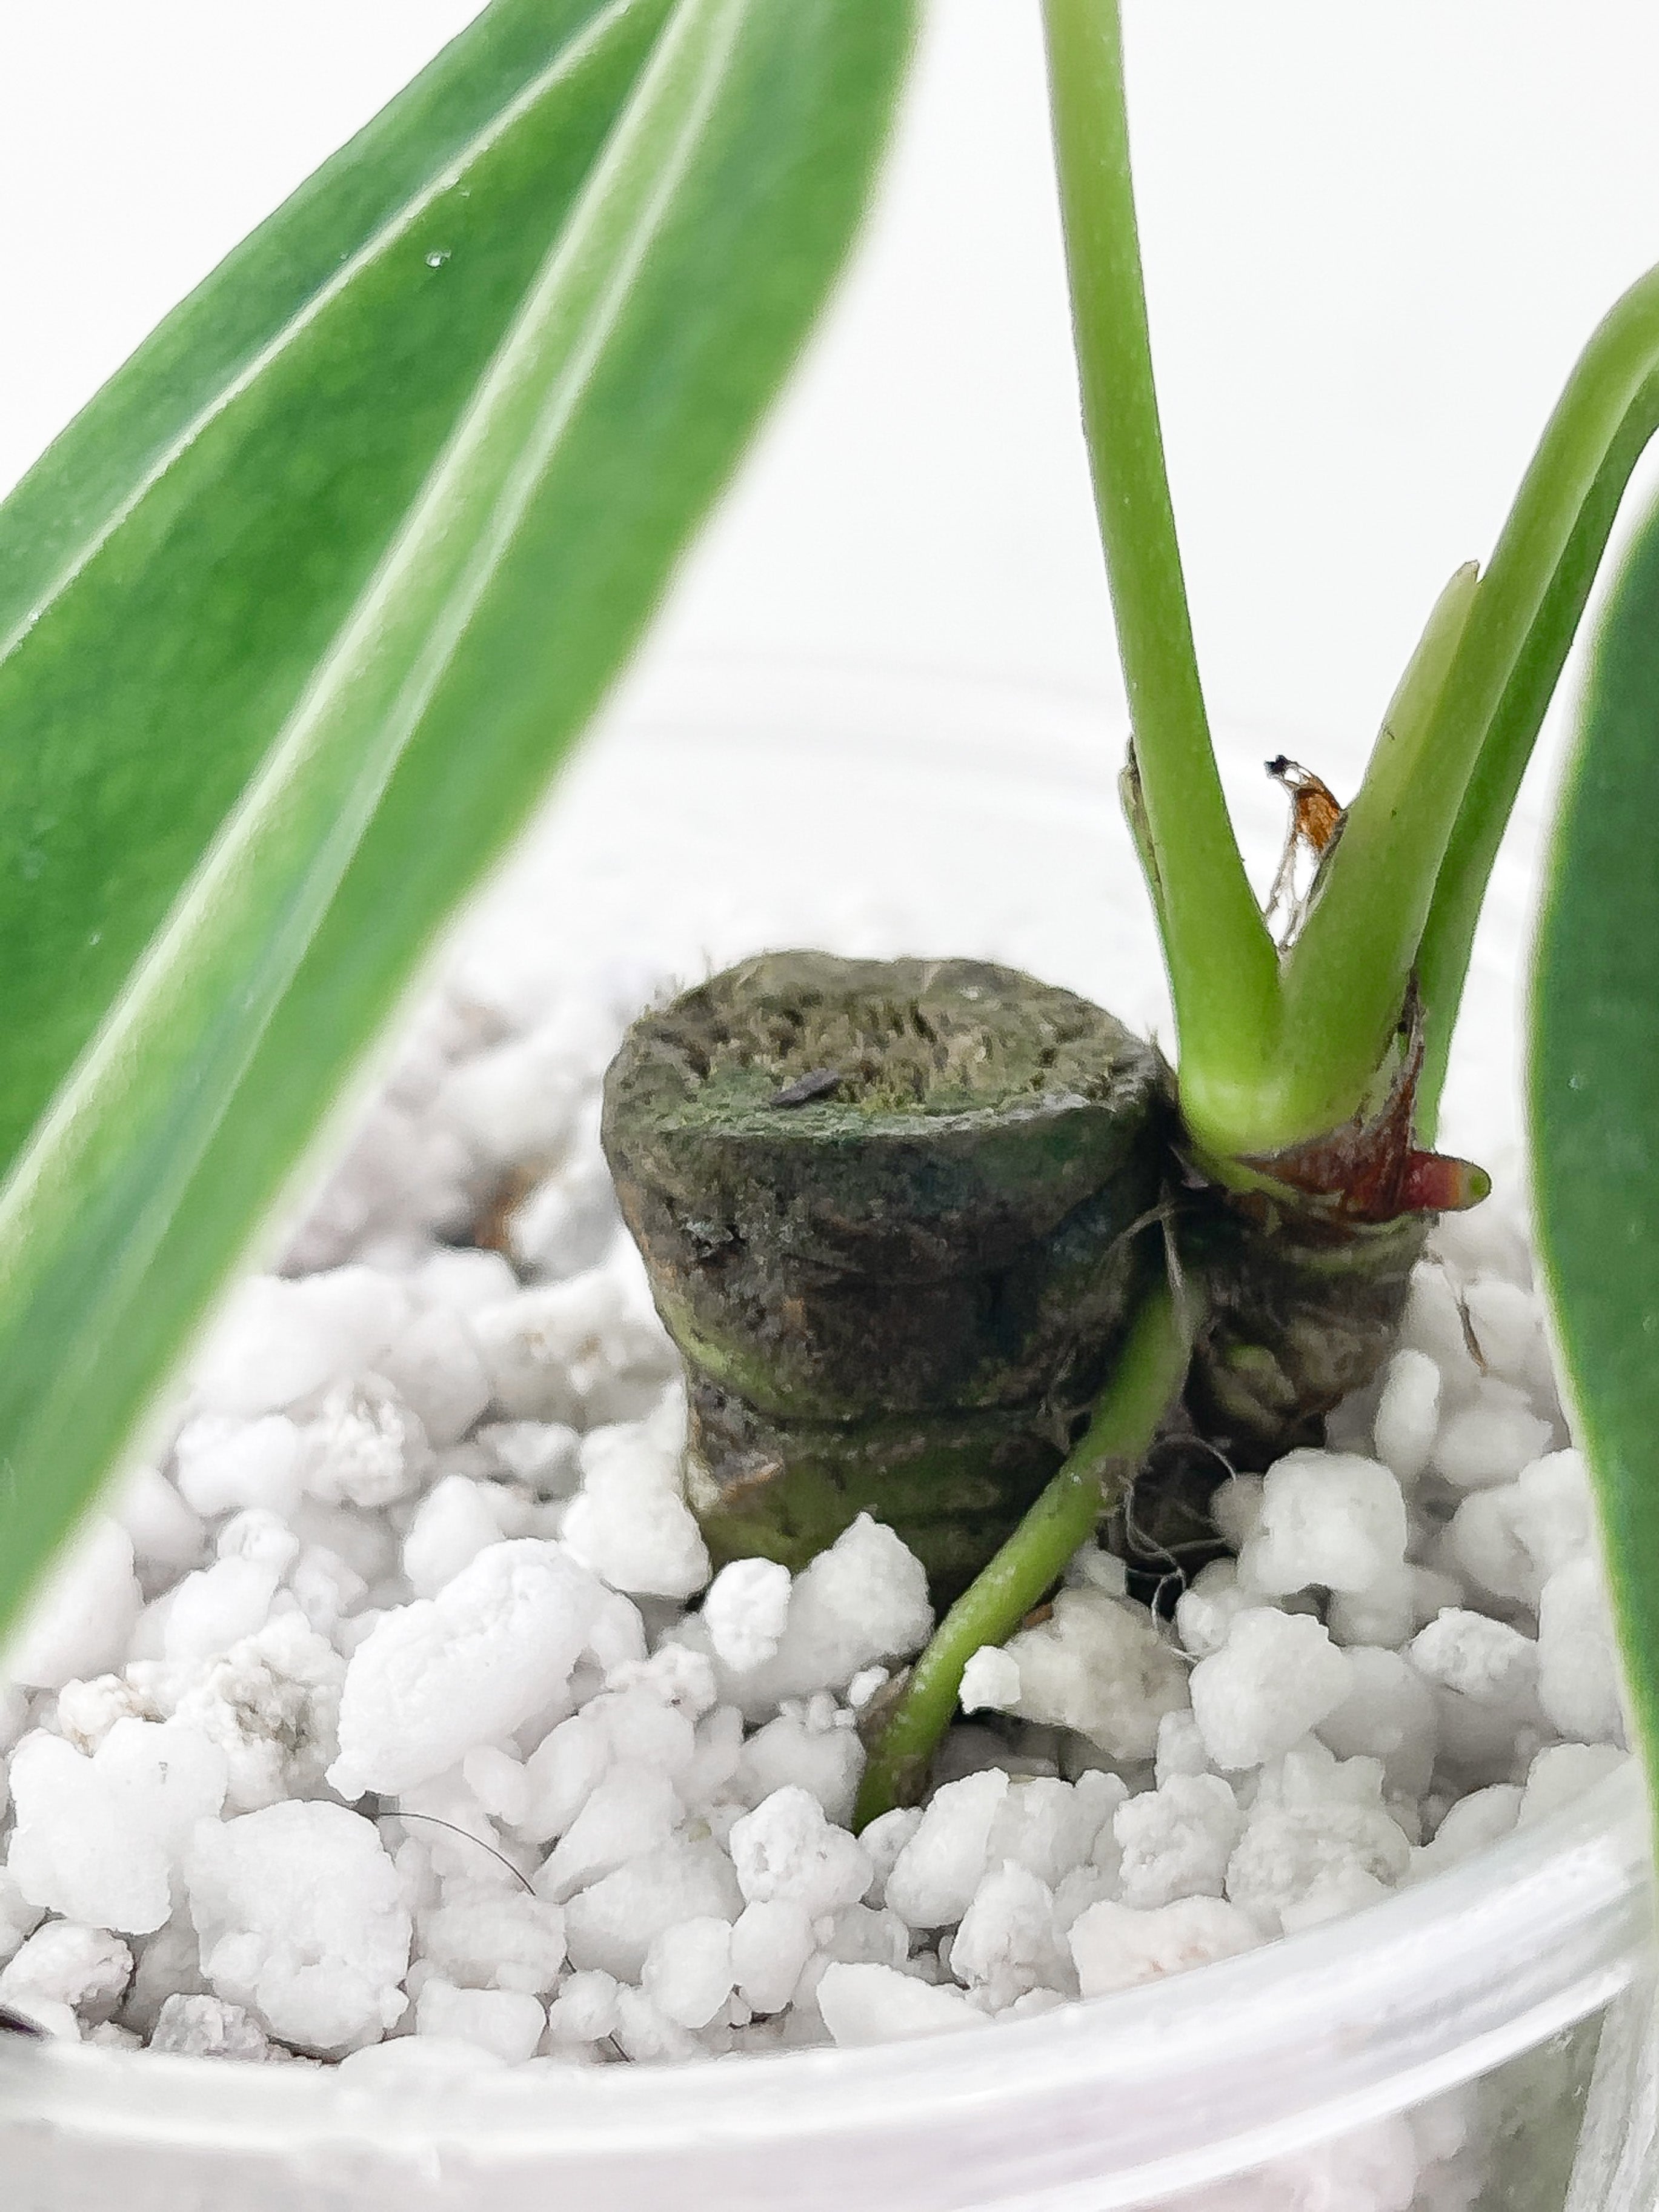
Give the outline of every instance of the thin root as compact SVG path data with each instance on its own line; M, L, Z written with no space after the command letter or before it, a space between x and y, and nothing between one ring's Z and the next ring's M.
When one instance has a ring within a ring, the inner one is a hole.
M416 1812L400 1810L393 1816L404 1822L421 1821L437 1826L473 1844L495 1859L514 1876L526 1892L533 1897L537 1894L532 1883L503 1853L467 1829L440 1817Z

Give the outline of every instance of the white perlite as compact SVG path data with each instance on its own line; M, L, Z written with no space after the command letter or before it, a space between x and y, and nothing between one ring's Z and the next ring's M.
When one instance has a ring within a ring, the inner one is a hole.
M224 1753L206 1737L185 1725L118 1719L89 1759L58 1738L40 1732L25 1738L12 1757L9 1777L16 1819L6 1864L21 1895L30 1903L123 1934L151 1934L167 1919L185 1845L198 1823L216 1817L225 1799L228 1769Z
M1071 1928L1070 1944L1083 1996L1099 1996L1248 1950L1259 1940L1257 1930L1244 1913L1222 1899L1197 1895L1154 1910L1141 1910L1105 1899L1091 1905Z
M349 2077L434 2087L502 2069L658 2063L951 2032L1202 1966L1385 1896L1578 1799L1624 1759L1617 1682L1582 1461L1566 1443L1520 1239L1501 1218L1443 1224L1415 1279L1400 1343L1373 1391L1334 1417L1337 1443L1224 1484L1214 1514L1236 1556L1204 1566L1166 1620L1127 1595L1123 1563L1089 1546L1043 1617L972 1659L929 1802L848 1832L864 1757L858 1720L933 1631L924 1571L895 1534L864 1516L803 1572L740 1560L714 1577L678 1483L684 1396L603 1177L593 1108L621 1013L573 1000L539 1019L455 998L428 1018L363 1140L294 1244L295 1273L243 1285L202 1354L169 1450L130 1476L15 1641L0 1707L0 2001L54 2032L246 2063L343 2059ZM1284 2201L1398 2205L1462 2140L1390 2121L1279 2174ZM532 1186L507 1218L503 1253L450 1246L520 1170Z
M1188 1704L1187 1669L1145 1608L1085 1585L1061 1589L1045 1623L1013 1636L1006 1650L1016 1672L1000 1681L981 1664L975 1685L975 1703L1011 1711L1027 1720L1061 1727L1083 1735L1107 1757L1134 1761L1152 1755L1162 1717Z
M134 1575L135 1554L131 1539L117 1522L100 1520L89 1526L0 1656L0 1676L24 1688L58 1690L71 1680L98 1674L122 1660L138 1613L141 1594Z
M1190 1690L1193 1714L1208 1755L1221 1770L1237 1771L1258 1766L1285 1751L1340 1707L1352 1686L1352 1667L1318 1620L1308 1615L1283 1613L1263 1607L1248 1607L1236 1616L1219 1650L1200 1662L1192 1673Z
M845 1691L856 1675L874 1662L908 1656L922 1648L934 1626L924 1570L894 1533L864 1514L793 1581L780 1636L771 1656L752 1668L722 1668L722 1688L750 1719L775 1711L786 1700ZM714 1629L697 1615L687 1634L712 1645Z
M385 1614L356 1650L349 1665L340 1706L340 1753L327 1778L342 1796L403 1790L446 1771L476 1745L513 1733L566 1689L569 1675L605 1605L604 1587L566 1551L554 1543L524 1538L484 1549L432 1600L417 1601Z
M185 1868L185 1887L200 1942L202 1971L215 1995L245 2008L270 2034L303 2051L337 2057L376 2040L401 2019L408 2002L400 1986L409 1965L411 1928L396 1872L373 1825L344 1808L321 1802L276 1805L221 1824L201 1823Z
M1349 1594L1366 1590L1403 1565L1408 1535L1407 1509L1398 1480L1385 1465L1350 1454L1297 1450L1284 1457L1266 1475L1255 1529L1239 1554L1240 1583L1266 1595L1289 1595L1314 1585Z
M770 1560L757 1559L732 1561L716 1576L705 1594L702 1613L714 1656L735 1674L754 1671L775 1656L787 1626L793 1581L787 1567Z

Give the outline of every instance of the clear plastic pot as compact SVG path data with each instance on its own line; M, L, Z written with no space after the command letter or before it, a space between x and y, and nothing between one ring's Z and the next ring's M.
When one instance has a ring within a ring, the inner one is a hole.
M660 2212L660 2207L791 2207L791 2212L1648 2212L1659 2193L1645 1814L1629 1771L1475 1859L1346 1920L1155 1986L981 2031L859 2051L810 2051L702 2067L413 2077L394 2087L299 2067L252 2068L71 2046L0 2043L0 2208L14 2212ZM668 965L684 975L763 943L820 942L844 951L991 953L1094 994L1138 1025L1158 1021L1161 988L1138 880L1115 816L1116 735L1093 702L899 672L728 664L678 668L635 683L504 880L473 920L463 957L502 972ZM1480 1030L1489 1076L1504 1017L1486 1008Z

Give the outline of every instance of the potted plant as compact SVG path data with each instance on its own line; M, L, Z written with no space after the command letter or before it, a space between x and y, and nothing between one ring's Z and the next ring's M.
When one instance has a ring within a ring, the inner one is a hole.
M343 550L316 576L290 578L255 529L253 574L312 609L313 659L294 658L292 612L271 616L264 661L237 629L217 672L159 656L151 682L195 700L204 738L185 787L221 740L227 662L246 690L250 669L267 672L245 745L270 743L222 827L207 790L196 823L215 836L194 869L179 838L109 903L110 927L146 950L13 1176L12 1538L6 1555L15 1589L146 1401L234 1245L299 1149L318 1103L409 971L445 897L523 803L545 761L549 657L573 728L642 611L844 240L907 27L832 6L573 9L559 25L501 7L333 174L229 266L23 493L18 542L64 586L21 639L13 660L18 711L55 730L111 611L180 561L212 612L233 589L242 512L219 487L313 438L357 464L383 374L378 287L413 274L423 223L478 224L480 283L511 319L489 361L452 302L404 325L409 374L448 377L420 477L403 437L337 511ZM1081 361L1134 710L1129 799L1170 960L1182 1057L1173 1087L1119 1033L1095 1029L1093 1066L1065 1095L1120 1085L1134 1127L1093 1143L1090 1172L1060 1211L1097 1206L1102 1159L1127 1160L1122 1188L1082 1257L1067 1243L1066 1319L1091 1313L1084 1342L1052 1329L1036 1294L1021 1338L1075 1378L1079 1401L1056 1419L1060 1473L947 1617L887 1718L872 1768L873 1816L918 1778L965 1662L1002 1644L1087 1540L1102 1506L1101 1474L1121 1484L1185 1390L1186 1434L1242 1465L1253 1437L1265 1457L1385 1351L1419 1243L1419 1216L1482 1195L1480 1172L1427 1149L1433 1104L1485 867L1523 752L1582 604L1645 390L1640 292L1586 362L1524 494L1521 523L1479 583L1461 571L1437 609L1340 836L1304 786L1310 840L1325 849L1291 942L1269 938L1246 886L1212 775L1158 456L1120 98L1114 10L1056 0L1048 13ZM1159 2021L1181 2046L1144 2075L1156 2142L1128 2125L1115 2178L1122 2203L1289 2154L1333 2123L1417 2100L1462 2078L1489 2009L1489 2059L1525 2047L1526 2021L1577 2018L1629 1887L1629 1839L1575 1845L1595 1876L1573 1898L1548 1900L1549 1856L1522 1843L1438 1894L1378 1912L1378 1932L1300 1938L1336 1973L1316 2001L1290 1954L1217 1967L1185 2002L1173 1986L1124 2001L1118 2027L1085 2011L1022 2026L1029 2063L954 2039L894 2062L847 2058L836 2077L849 2119L812 2114L822 2066L775 2078L758 2135L742 2087L714 2099L661 2082L585 2085L606 2116L597 2142L539 2078L456 2091L423 2142L454 2160L451 2193L567 2189L646 2202L684 2154L684 2129L698 2124L725 2186L767 2187L781 2142L817 2134L824 2172L809 2185L886 2187L894 2202L999 2202L1104 2174L1097 2142L1080 2154L1077 2101L1098 2095L1102 2062L1132 2082ZM133 2185L290 2187L295 2158L341 2157L338 2135L363 2124L356 2079L205 2092L186 2124L150 2142ZM845 1142L866 1098L846 1064L844 1011L774 1068L770 1052L738 1054L743 1109L769 1135L776 1116L819 1116ZM348 1688L333 1787L342 1797L375 1792L386 1818L443 1819L409 1801L394 1695L378 1719ZM100 2131L131 2157L119 2094L71 2117L50 2063L30 2053L16 2075L19 2102L68 2129L46 2155L97 2161ZM1452 2116L1345 2146L1390 2168L1375 2201L1460 2155ZM704 1218L636 1146L613 1144L648 1236L668 1240ZM1344 2106L1335 2057L1316 2081L1294 2085L1288 2056L1311 2035L1322 2052L1344 2041L1344 2021L1388 2022ZM111 465L128 471L106 512L67 549L34 519ZM1559 1942L1498 1993L1489 1954L1496 1931L1554 1912ZM982 2118L961 2132L937 2185L914 2166L939 2099L982 2100ZM1248 2092L1169 2133L1194 2067L1231 2063ZM954 1030L929 998L940 977L909 978L906 1018L920 1011L925 1103ZM19 1085L49 1077L98 1016L95 973ZM1455 2031L1402 1995L1426 1948L1468 2010ZM375 2122L358 2193L366 2203L409 2185L406 2153ZM394 1684L404 1637L438 1615L388 1607L357 1649ZM599 1454L564 1547L592 1575L605 1486ZM171 526L194 469L228 536L194 544ZM185 394L190 437L157 418L210 331L222 346ZM1138 1249L1178 1182L1186 1216L1156 1266ZM1485 1898L1492 1918L1482 1942L1460 1952L1444 1917ZM343 210L363 232L345 276L322 283ZM236 1887L215 1844L188 1878L204 1898ZM546 143L590 162L574 194L539 157ZM85 840L61 840L45 802L28 823L51 862ZM510 195L539 196L545 233L507 222ZM1092 1018L1051 1006L1064 1059ZM124 726L131 757L148 758L141 687ZM481 1698L514 1673L511 1638L473 1686ZM261 329L276 273L291 272L279 331ZM740 1197L763 1187L751 1155L726 1174ZM495 772L458 775L457 729ZM1239 2064L1247 2015L1272 2064ZM420 265L468 265L463 246L430 246ZM768 283L750 297L741 248L763 256ZM1026 2126L1007 2124L1010 2068L1025 2100ZM1055 2146L1034 2154L1027 2130L1039 2106ZM431 836L423 868L408 865L412 822ZM641 438L655 434L667 485L648 473ZM784 977L785 1013L799 1017L802 975ZM169 880L183 881L166 926L152 940ZM690 356L661 373L665 330ZM943 980L995 994L991 971ZM743 331L744 376L731 368L732 325ZM1326 1357L1333 1336L1359 1345L1354 1361ZM908 1323L904 1300L881 1325L895 1339Z

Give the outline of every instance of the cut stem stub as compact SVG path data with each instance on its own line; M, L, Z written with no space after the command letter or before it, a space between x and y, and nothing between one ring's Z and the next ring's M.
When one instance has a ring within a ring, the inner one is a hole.
M1168 1126L1160 1065L1149 1048L1087 1000L1007 969L973 961L853 961L800 951L767 955L726 971L635 1024L607 1077L603 1136L624 1212L644 1256L658 1308L687 1363L690 1402L688 1487L716 1562L758 1553L801 1567L864 1510L892 1525L927 1565L936 1600L948 1602L992 1557L1055 1472L1085 1423L1152 1263L1143 1220L1157 1205Z

